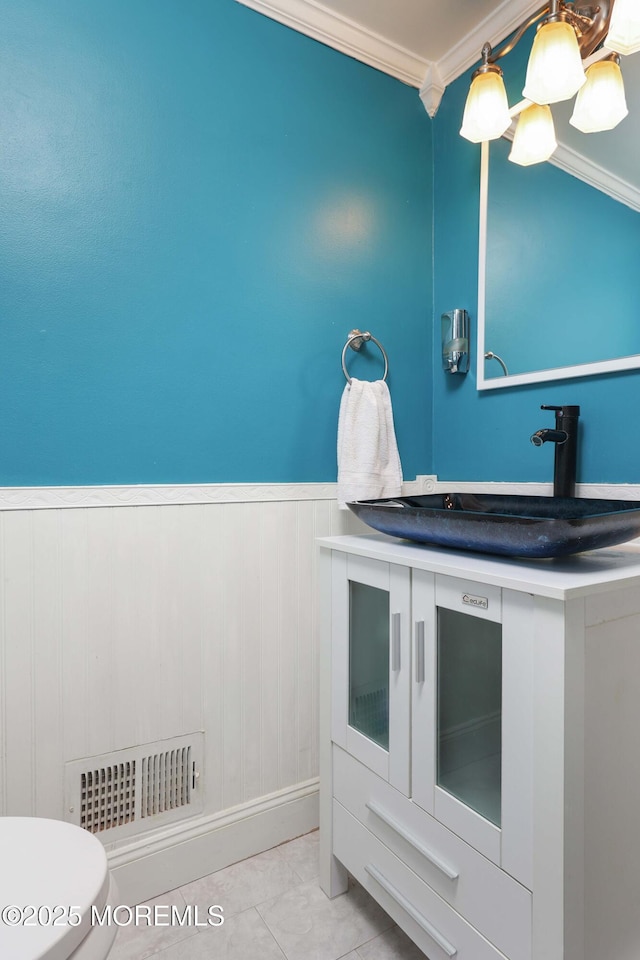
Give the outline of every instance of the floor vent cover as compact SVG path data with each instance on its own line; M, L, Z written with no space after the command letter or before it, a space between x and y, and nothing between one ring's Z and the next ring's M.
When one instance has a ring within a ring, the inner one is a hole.
M107 834L109 840L149 829L202 812L202 778L203 732L138 746L113 753L66 763L66 819L94 833Z

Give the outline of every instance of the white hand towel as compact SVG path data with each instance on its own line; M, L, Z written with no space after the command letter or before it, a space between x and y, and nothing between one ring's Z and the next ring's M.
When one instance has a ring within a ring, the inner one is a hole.
M343 508L351 501L399 496L401 492L402 472L394 428L390 394L386 383L381 380L370 382L353 379L345 388L341 400L338 427L338 505Z

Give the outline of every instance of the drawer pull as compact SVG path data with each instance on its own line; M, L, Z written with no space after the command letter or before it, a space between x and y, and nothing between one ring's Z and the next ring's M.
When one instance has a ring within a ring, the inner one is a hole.
M449 880L457 880L460 874L453 868L444 862L436 855L423 845L419 839L409 832L394 818L390 816L380 807L374 801L366 802L366 807L377 817L385 823L412 846L434 866L446 876Z
M415 675L415 683L423 683L425 680L425 622L423 620L415 622L415 658L416 662Z
M374 865L366 864L365 870L399 905L450 958L454 958L458 953L457 948L453 945L406 899L402 893L386 879Z
M401 613L394 613L392 616L392 659L391 663L392 671L396 672L400 670L401 664Z

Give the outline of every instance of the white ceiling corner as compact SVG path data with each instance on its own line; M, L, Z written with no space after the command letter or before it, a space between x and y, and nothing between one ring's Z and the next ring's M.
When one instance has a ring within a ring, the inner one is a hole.
M395 77L412 86L419 87L431 63L420 56L368 28L366 24L358 23L313 0L236 0L236 1L337 50Z
M460 40L439 59L438 67L445 86L461 75L480 59L483 44L488 41L492 46L496 46L519 26L525 20L541 7L540 0L504 0L500 3L497 3L494 10L470 31L461 36Z
M235 0L246 6L333 48L417 88L428 112L433 117L446 86L471 67L479 58L482 45L486 40L495 46L541 5L539 0L486 0L483 5L474 0L445 0L445 6L438 0L396 0L391 4L383 0L303 0ZM435 54L431 60L424 55L428 35L428 49ZM416 37L410 48L406 46L407 36ZM424 31L414 29L418 23L424 23ZM357 12L357 20L346 13ZM478 11L486 14L478 21ZM398 42L400 36L406 43Z
M445 90L445 85L439 71L438 65L434 63L429 66L424 77L423 82L419 90L419 94L426 111L432 119L436 113Z

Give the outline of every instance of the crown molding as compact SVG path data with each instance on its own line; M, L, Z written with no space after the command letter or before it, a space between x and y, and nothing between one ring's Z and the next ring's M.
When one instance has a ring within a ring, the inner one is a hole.
M435 115L440 104L445 89L445 85L440 74L437 64L432 64L427 70L422 84L419 91L420 98L427 112L432 119Z
M558 142L558 147L548 162L566 171L575 177L603 192L634 210L640 212L640 191L637 186L631 184L564 144Z
M540 0L505 0L497 9L466 35L437 62L431 62L375 33L364 26L329 9L317 0L235 0L247 7L419 89L425 108L431 117L435 115L445 88L479 59L482 45L487 40L493 45L498 44L540 7Z
M235 0L241 4L400 80L409 85L420 88L431 63L419 56L359 24L330 10L315 0Z
M438 61L437 66L443 82L447 86L480 60L482 46L487 41L493 46L497 45L512 33L524 21L541 7L540 0L506 0L501 5L465 36Z

